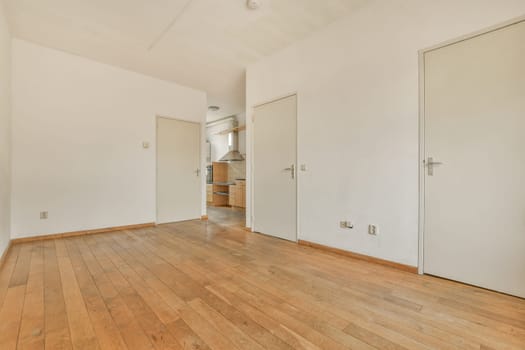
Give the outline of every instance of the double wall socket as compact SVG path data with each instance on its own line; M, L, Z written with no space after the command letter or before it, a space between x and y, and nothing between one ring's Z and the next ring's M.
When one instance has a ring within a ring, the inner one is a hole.
M349 229L353 229L354 227L352 223L348 221L340 221L340 228Z
M354 227L353 223L349 221L340 221L340 228L347 229L353 229ZM368 227L368 234L376 236L378 233L378 229L376 225L374 225L370 224Z

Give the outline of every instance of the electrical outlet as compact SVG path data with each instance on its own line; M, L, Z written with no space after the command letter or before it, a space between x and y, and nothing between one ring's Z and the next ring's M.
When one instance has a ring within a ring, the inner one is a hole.
M377 235L377 233L378 231L376 226L374 225L369 225L368 228L368 234L373 235Z
M48 213L47 211L44 211L40 212L40 219L48 219Z
M340 221L340 228L349 229L353 229L353 227L354 227L352 223L348 221Z

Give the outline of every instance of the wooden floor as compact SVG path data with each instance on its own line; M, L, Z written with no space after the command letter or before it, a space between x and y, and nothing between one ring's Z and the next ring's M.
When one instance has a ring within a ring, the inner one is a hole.
M434 349L525 349L525 300L427 276L421 276L335 255L242 230L242 213L238 211L212 209L209 222L196 221L164 225L155 228L61 239L15 245L0 272L0 349L104 349Z

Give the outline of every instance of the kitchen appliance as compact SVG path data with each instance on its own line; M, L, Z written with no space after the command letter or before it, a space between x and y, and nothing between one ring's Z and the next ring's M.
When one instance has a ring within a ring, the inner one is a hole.
M238 150L238 124L237 120L233 120L233 126L231 130L228 135L228 147L229 151L225 155L218 160L224 162L242 161L245 159L242 155Z
M206 183L209 184L213 184L213 167L212 165L208 165L206 168Z

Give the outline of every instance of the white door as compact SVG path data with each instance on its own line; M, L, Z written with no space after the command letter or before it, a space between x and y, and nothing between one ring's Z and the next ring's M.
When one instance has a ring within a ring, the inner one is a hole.
M424 272L510 294L525 297L525 21L517 24L429 52L425 54L425 155L426 160L425 191ZM434 162L442 162L431 167L428 161L431 157Z
M158 117L157 122L157 223L166 223L200 218L201 201L200 158L200 125L196 123Z
M296 123L297 117L296 96L292 96L269 103L255 108L254 119L254 132L253 149L254 163L253 169L254 193L254 220L253 225L254 231L293 241L297 241L296 198L297 189L296 182Z

